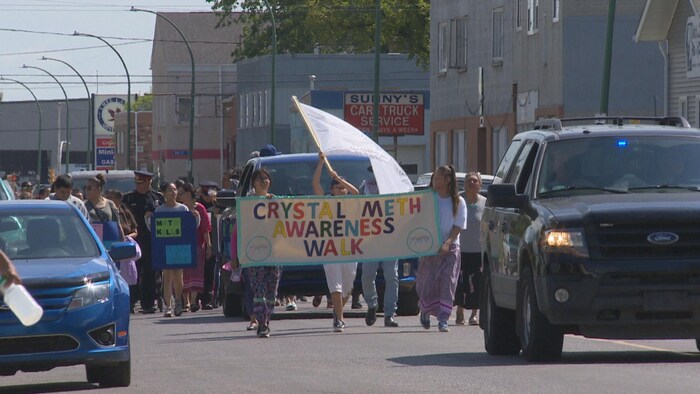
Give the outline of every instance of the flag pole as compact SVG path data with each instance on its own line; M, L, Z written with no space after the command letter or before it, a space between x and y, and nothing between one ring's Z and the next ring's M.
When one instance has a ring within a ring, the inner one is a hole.
M323 152L322 151L320 144L311 125L302 109L299 104L297 97L293 94L292 100L297 110L301 116L303 121L313 140L319 152ZM332 172L333 170L328 159L324 155L324 159L326 167L329 172Z

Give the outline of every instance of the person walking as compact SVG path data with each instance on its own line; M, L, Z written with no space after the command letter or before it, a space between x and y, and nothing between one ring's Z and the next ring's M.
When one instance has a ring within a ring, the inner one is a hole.
M173 269L167 268L162 271L163 299L165 312L164 317L178 316L182 315L183 275L183 268ZM155 209L154 213L169 212L189 212L191 211L187 206L176 201L178 191L174 183L165 183L161 189L165 201ZM146 223L150 231L152 211L145 214ZM192 212L198 225L199 223L199 216L196 212ZM173 290L174 288L175 303L174 308L172 304ZM162 264L164 267L168 264Z
M52 187L54 192L45 198L48 200L57 200L66 201L72 204L82 213L84 217L88 218L89 215L82 200L79 199L72 195L72 185L73 187L72 179L67 175L59 175L54 181Z
M153 304L157 299L157 294L156 283L159 272L154 270L151 259L151 233L146 224L146 213L150 213L154 212L156 208L164 203L164 196L151 188L152 173L145 171L135 171L135 189L123 196L123 202L131 211L138 225L138 234L136 240L141 249L142 256L137 263L139 270L139 285L142 313L149 314L155 313L156 309Z
M217 219L225 208L217 205L216 197L219 190L218 183L211 181L199 183L200 189L199 197L197 200L206 210L210 223L208 235L211 241L216 234L217 225ZM204 263L203 280L203 290L198 294L204 311L213 309L213 299L212 295L214 288L215 274L217 270L217 257L210 246Z
M260 266L256 267L249 267L244 269L244 274L248 279L252 293L252 314L254 314L257 325L257 336L261 338L268 338L270 335L270 320L274 309L278 287L282 272L282 266ZM251 177L255 196L263 198L272 198L275 196L269 193L270 186L272 181L268 172L265 169L261 168L254 171ZM253 327L255 325L251 319L249 327Z
M124 235L124 239L139 244L136 240L138 233L138 225L133 215L128 207L122 202L123 194L118 189L112 189L106 192L106 197L112 201L117 208L119 215L119 220L122 231ZM136 259L120 263L120 272L129 285L130 293L130 311L134 314L135 304L139 299L138 284L138 272L136 266ZM139 247L139 255L140 253L140 245Z
M367 311L365 317L365 323L369 326L375 325L376 319L376 315L378 307L378 297L376 287L376 281L377 271L381 265L385 281L384 304L384 323L385 327L399 327L398 323L395 319L395 315L397 307L399 285L398 266L398 260L388 260L384 261L368 261L362 263L362 290L367 306ZM375 195L380 193L373 172L371 165L367 170L371 175L364 181L360 187L363 195Z
M197 225L197 240L196 244L197 252L197 267L184 269L183 276L183 287L185 303L185 309L191 312L197 312L200 308L198 298L198 294L202 293L204 289L204 271L205 259L212 257L212 246L210 234L211 230L211 224L208 213L204 206L195 200L195 191L194 186L187 182L179 187L177 195L178 201L186 206L198 218Z
M464 309L471 309L471 313L468 319L468 325L478 325L477 313L479 305L480 284L482 271L480 237L480 223L486 200L485 196L478 194L482 184L480 172L468 172L465 178L465 198L467 206L467 228L460 232L461 267L455 296L456 314L456 325L463 325L467 323L465 320Z
M416 290L419 296L420 322L424 329L430 329L430 315L436 316L438 320L438 327L440 332L449 332L448 320L451 315L459 271L460 241L460 230L466 229L466 204L464 200L458 193L455 170L451 165L442 165L432 175L430 186L435 193L438 204L439 231L443 242L440 246L437 255L421 257L419 261L418 271L416 277Z
M333 305L333 327L335 332L342 332L345 327L343 312L344 307L352 292L354 279L356 275L357 263L343 263L325 264L323 265L326 276L327 283ZM341 196L351 194L358 195L359 191L349 182L331 170L329 174L331 179L330 192L331 196ZM325 192L320 182L321 175L326 158L324 153L320 151L318 164L312 178L314 194L324 196Z
M98 173L96 176L88 179L85 187L87 199L84 203L89 215L88 220L95 225L104 222L116 222L118 234L118 239L108 241L123 241L124 235L120 220L119 211L114 202L108 199L103 196L103 190L106 180L102 173Z

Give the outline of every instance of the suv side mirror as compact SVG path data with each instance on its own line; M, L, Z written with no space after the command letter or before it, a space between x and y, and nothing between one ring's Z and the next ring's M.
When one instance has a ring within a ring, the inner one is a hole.
M217 204L228 207L235 207L236 203L235 196L236 198L236 191L227 189L225 189L218 192L217 197Z
M525 204L528 198L524 195L520 195L516 194L516 189L514 184L491 184L488 189L487 196L487 205L508 208L522 208Z

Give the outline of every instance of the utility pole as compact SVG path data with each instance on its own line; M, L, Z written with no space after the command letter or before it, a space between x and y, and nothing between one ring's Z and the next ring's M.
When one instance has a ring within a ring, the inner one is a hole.
M381 0L375 0L375 22L376 26L375 31L375 64L374 87L373 112L372 139L376 142L378 142L379 134L379 107L380 97L379 92L380 82L380 60L381 38Z
M609 0L609 4L607 25L607 29L604 60L603 75L600 108L600 113L606 115L608 114L609 91L610 87L611 64L614 30L614 25L616 6L616 0Z

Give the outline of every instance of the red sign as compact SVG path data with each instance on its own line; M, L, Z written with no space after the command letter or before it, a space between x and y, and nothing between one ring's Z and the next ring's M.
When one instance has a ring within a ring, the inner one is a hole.
M413 135L424 135L424 102L422 93L406 93L396 92L394 93L380 93L379 118L379 135L384 136ZM373 103L374 97L373 93L359 93L346 93L344 103L344 120L364 132L368 133L372 132L373 118Z
M96 147L114 147L114 143L112 138L98 138L100 137L96 138Z

